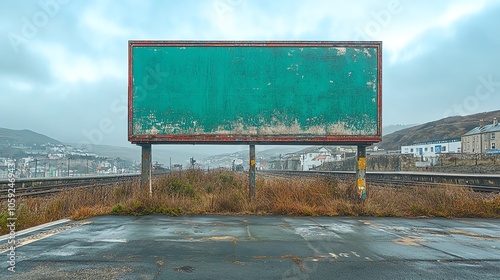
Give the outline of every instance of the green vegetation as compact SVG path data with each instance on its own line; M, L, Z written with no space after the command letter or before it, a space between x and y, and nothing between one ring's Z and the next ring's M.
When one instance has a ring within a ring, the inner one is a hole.
M153 196L149 195L149 189L141 189L139 182L135 181L111 187L97 187L64 191L48 197L20 198L16 199L17 209L17 230L68 217L75 219L82 219L104 214L129 215L144 215L156 213L174 216L192 214L235 214L264 215L271 214L305 216L329 216L424 217L477 217L500 218L500 194L486 194L474 192L469 189L451 186L433 187L406 187L402 188L380 187L369 187L369 198L363 201L359 200L352 180L344 181L326 177L304 178L257 178L256 197L251 202L248 198L248 175L243 173L235 173L228 171L214 171L206 173L196 169L183 172L174 172L153 181ZM7 234L7 200L0 202L0 234Z

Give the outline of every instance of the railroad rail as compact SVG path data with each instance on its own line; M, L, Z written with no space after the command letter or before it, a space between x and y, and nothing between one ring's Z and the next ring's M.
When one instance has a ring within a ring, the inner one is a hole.
M112 185L118 183L132 180L140 178L140 174L122 174L118 175L107 175L72 177L53 177L31 178L16 178L15 183L15 193L16 197L25 196L39 196L46 195L61 191L61 190L71 188L77 188L108 185ZM9 189L8 185L9 183L8 179L0 179L0 198L6 198L8 195Z
M447 173L425 172L406 172L400 171L398 172L366 172L366 179L368 184L397 186L420 185L434 186L443 185L453 185L471 188L476 191L487 192L500 192L500 174L461 174ZM262 172L272 174L278 174L284 176L329 176L348 180L350 179L355 180L355 171L297 171L277 170L261 171Z

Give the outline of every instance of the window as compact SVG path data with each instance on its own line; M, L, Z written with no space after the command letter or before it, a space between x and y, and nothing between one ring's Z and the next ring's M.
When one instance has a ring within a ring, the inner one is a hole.
M430 150L432 152L434 152L434 147L431 147Z
M424 150L426 153L428 150L428 148L426 146Z
M442 151L445 152L446 152L446 146L442 146Z
M491 140L495 140L495 133L493 133L495 132L491 133Z
M496 148L495 145L496 147L495 143L491 143L491 149L495 149Z
M412 149L411 147L410 152L413 153L413 148Z

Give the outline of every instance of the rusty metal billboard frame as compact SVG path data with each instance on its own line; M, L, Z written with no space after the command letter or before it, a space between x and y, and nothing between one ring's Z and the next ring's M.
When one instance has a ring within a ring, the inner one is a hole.
M142 145L145 144L239 144L262 145L361 145L366 146L381 141L382 137L382 42L378 41L358 42L360 41L304 41L147 41L131 40L128 46L129 50L128 57L129 61L128 68L128 138L131 143ZM291 135L250 135L218 134L186 135L155 135L151 134L143 135L133 135L133 128L133 53L132 49L135 47L164 47L162 46L175 47L249 47L339 47L368 47L377 49L377 133L374 135L338 135L304 136L298 137Z

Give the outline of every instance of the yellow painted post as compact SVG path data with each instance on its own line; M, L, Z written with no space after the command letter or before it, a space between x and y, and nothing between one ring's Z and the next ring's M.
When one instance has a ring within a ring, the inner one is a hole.
M357 151L357 166L356 170L358 194L361 199L365 199L367 197L366 180L366 146L359 145Z
M249 177L249 197L251 201L255 196L256 190L255 191L256 186L255 175L255 169L256 165L255 156L255 145L250 145L250 158Z

